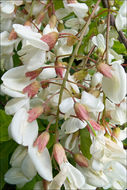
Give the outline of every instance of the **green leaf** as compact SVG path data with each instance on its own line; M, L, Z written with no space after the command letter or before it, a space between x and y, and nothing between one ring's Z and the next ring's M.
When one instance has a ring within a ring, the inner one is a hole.
M8 127L11 121L12 117L7 115L6 114L4 110L0 110L0 119L1 117L0 122L0 141L5 141L9 140L8 131Z
M114 41L114 44L112 48L115 52L119 54L123 54L127 55L127 51L124 45L118 41Z
M64 7L63 2L63 0L58 0L60 1L56 0L53 0L53 2L55 9L56 10Z
M0 152L1 150L0 155L0 190L2 190L3 187L5 183L4 180L4 176L8 169L8 165L9 159L10 154L14 151L17 146L17 144L12 140L6 142L0 143Z
M92 155L90 153L90 147L92 143L92 142L90 138L90 134L88 130L87 129L87 128L80 130L80 141L81 145L80 148L84 156L88 158L89 159L90 159Z

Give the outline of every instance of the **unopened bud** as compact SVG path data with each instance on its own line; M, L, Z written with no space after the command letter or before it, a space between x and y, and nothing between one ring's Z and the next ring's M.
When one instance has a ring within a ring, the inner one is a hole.
M44 110L42 106L37 106L39 107L35 107L28 111L29 116L28 117L28 122L31 122L38 118L43 112Z
M60 143L56 143L53 148L53 154L55 159L60 166L62 163L67 161L67 159L64 148L62 146Z
M116 137L117 139L119 137L120 133L120 129L121 128L117 127L113 129L112 135Z
M17 39L17 34L14 30L13 28L9 35L8 40L12 40Z
M90 118L89 122L95 130L101 130L101 125L100 125L95 121L91 119ZM89 126L88 125L88 127L89 127Z
M40 87L40 83L37 81L32 82L30 85L29 85L23 89L23 93L28 93L28 97L34 97L38 92Z
M51 112L51 111L50 107L46 104L43 105L44 109L44 115L46 115L46 116L50 114Z
M30 77L30 80L34 79L42 72L42 68L39 68L39 69L32 71L26 73L25 75L26 77Z
M74 77L77 81L81 81L84 80L85 76L86 78L87 72L88 71L81 70L79 71L78 71L74 73Z
M56 61L55 64L55 69L57 76L61 76L59 77L63 78L63 74L65 69L64 70L63 65L61 61Z
M77 37L73 35L69 36L68 35L67 42L67 46L72 46L76 43L77 39Z
M40 12L36 19L36 21L35 21L38 26L41 22L42 23L43 20L45 16L45 12L41 11L43 12Z
M79 104L81 103L75 103L74 105L74 109L77 116L80 120L88 120L89 119L89 115L88 112L84 106L85 105Z
M79 166L84 167L88 167L88 162L86 158L80 153L78 154L74 154L73 156L75 161Z
M59 34L56 32L51 32L47 34L46 34L41 37L41 40L48 44L49 48L50 51L55 45L58 39Z
M114 0L110 0L112 1L109 1L109 6L113 6L114 4Z
M97 70L105 76L105 77L112 78L112 70L110 66L104 63L99 63L97 66Z
M34 143L34 146L38 146L38 150L40 153L43 152L44 149L48 143L50 136L48 132L46 131L44 132L38 137Z
M57 20L56 16L54 15L52 15L49 21L50 28L54 28L56 26Z

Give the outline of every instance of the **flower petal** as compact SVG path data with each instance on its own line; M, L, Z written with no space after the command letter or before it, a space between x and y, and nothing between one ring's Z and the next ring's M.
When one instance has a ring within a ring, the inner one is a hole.
M29 146L28 149L28 153L37 171L41 177L48 181L51 181L52 179L52 167L49 153L47 148L46 147L42 153L39 153L37 147Z

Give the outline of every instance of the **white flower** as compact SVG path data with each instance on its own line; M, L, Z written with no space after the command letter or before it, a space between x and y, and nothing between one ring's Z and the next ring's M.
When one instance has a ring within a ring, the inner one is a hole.
M85 181L85 179L81 172L76 168L72 166L69 162L63 162L60 166L61 170L64 168L66 168L67 172L67 176L66 176L67 178L64 184L66 189L77 189L77 188L79 189L84 185Z
M48 181L51 181L52 179L52 167L49 153L47 148L46 147L42 153L40 153L39 154L38 149L37 147L29 146L28 149L28 153L37 171L41 177Z
M77 3L70 3L68 4L66 0L64 2L64 4L65 8L71 12L74 12L75 13L77 17L82 18L84 18L86 15L87 17L88 7L85 3L81 3L75 2Z
M9 1L5 0L4 2L1 2L1 11L7 14L10 14L14 12L15 7L16 6L14 5L19 6L23 4L23 0L15 1L11 1L13 0Z
M125 0L121 7L120 8L115 20L116 28L117 26L118 31L124 29L126 27L127 23L127 11L126 6L127 8L127 4L126 0Z
M117 104L119 104L124 98L126 94L126 74L122 66L116 63L112 65L112 76L113 77L109 78L103 76L102 83L102 88L107 97L113 102Z
M44 51L48 51L49 49L49 48L48 44L41 40L42 35L40 33L36 32L33 31L30 26L25 26L18 24L13 24L13 27L18 36L22 38L23 39L28 40L28 41L31 45Z
M12 168L9 169L6 173L4 178L7 183L14 184L22 186L26 183L32 180L32 178L36 175L36 171L34 166L28 154L27 155L27 150L26 148L22 146L18 146L14 152L11 158L10 163L12 167Z
M15 114L10 125L8 131L9 129L9 135L19 144L21 144L25 146L33 144L33 143L35 140L38 134L38 126L37 121L32 121L34 122L30 123L26 120L28 120L28 114L26 109L24 108L22 108L18 110Z

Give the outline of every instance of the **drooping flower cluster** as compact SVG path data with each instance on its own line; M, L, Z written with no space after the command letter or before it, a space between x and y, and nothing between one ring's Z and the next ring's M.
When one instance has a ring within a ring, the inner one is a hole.
M119 41L116 32L125 28L127 17L127 12L125 8L126 1L120 8L117 15L112 4L110 8L105 10L107 18L99 16L104 13L100 4L100 0L92 4L92 10L88 8L89 3L79 2L76 0L45 1L41 0L18 0L16 1L4 1L0 3L1 15L1 68L6 70L2 77L1 92L12 98L7 103L5 107L6 114L14 116L8 128L9 136L19 145L12 155L10 161L11 166L5 174L4 180L10 184L16 184L18 188L22 188L26 183L31 181L35 176L39 176L34 185L34 190L49 189L61 189L61 187L67 189L94 189L99 187L123 190L127 189L126 178L126 152L122 142L126 137L126 129L123 125L127 122L126 101L126 74L124 68L124 56L115 51L114 44ZM115 14L115 27L109 26L111 14ZM16 52L20 64L15 65L13 56ZM45 121L47 126L44 125Z

